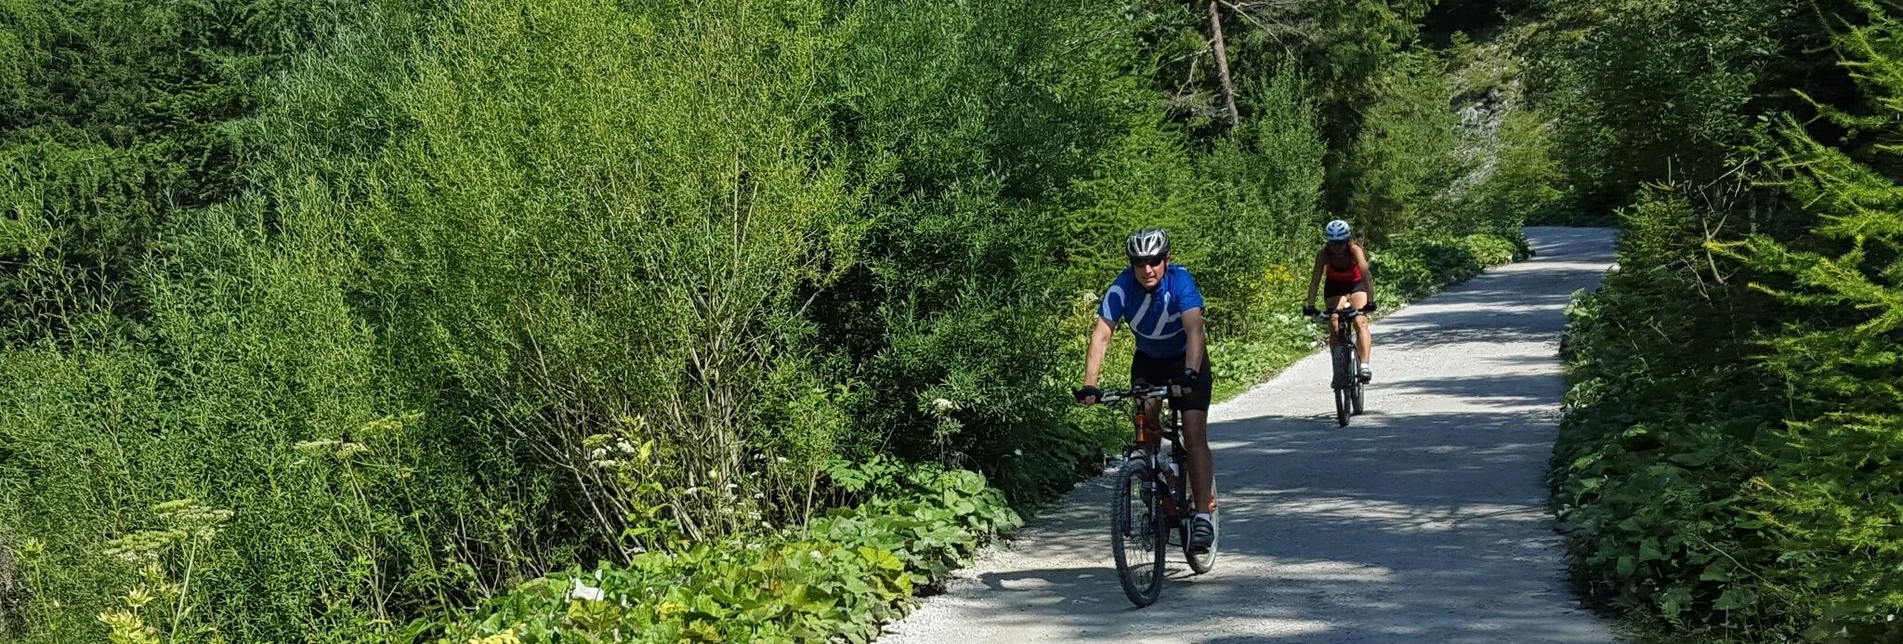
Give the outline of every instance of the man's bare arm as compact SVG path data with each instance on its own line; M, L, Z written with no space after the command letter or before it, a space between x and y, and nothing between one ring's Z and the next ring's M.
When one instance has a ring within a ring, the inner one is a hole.
M1109 321L1099 317L1091 333L1086 358L1086 371L1084 381L1086 387L1096 387L1099 382L1101 368L1112 336L1113 328Z

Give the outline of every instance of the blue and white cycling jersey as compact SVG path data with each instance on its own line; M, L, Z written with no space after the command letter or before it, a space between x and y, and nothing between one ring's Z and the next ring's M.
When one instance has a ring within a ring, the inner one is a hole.
M1174 358L1186 354L1187 338L1181 319L1184 312L1204 307L1203 298L1188 270L1179 265L1170 264L1155 291L1145 291L1130 268L1126 268L1113 282L1102 298L1098 315L1114 326L1120 322L1127 322L1136 336L1137 350L1153 358Z

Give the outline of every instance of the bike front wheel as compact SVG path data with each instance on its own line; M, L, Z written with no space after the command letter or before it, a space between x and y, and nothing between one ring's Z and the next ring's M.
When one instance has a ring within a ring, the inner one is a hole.
M1355 354L1351 345L1338 345L1334 350L1333 355L1335 371L1333 381L1334 395L1338 424L1343 427L1348 426L1350 417L1354 413L1353 404L1353 389L1356 385L1357 374L1354 369Z
M1159 596L1164 576L1165 549L1167 538L1161 510L1161 491L1155 480L1154 471L1146 461L1133 460L1125 462L1117 475L1112 520L1112 547L1120 583L1128 598L1139 607L1147 606L1155 602Z

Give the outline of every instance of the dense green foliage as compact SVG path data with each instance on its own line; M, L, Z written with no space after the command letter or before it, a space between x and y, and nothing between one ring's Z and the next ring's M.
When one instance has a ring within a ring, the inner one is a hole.
M1587 204L1632 203L1623 212L1618 268L1601 291L1576 302L1566 345L1574 385L1554 462L1555 507L1577 554L1577 575L1589 594L1655 622L1664 639L1674 640L1877 642L1903 639L1894 615L1903 608L1897 467L1903 401L1897 394L1899 235L1898 97L1903 96L1903 34L1894 18L1871 7L1819 5L1817 12L1769 2L1638 3L1616 14L1553 4L1573 24L1576 47L1549 60L1565 71L1556 101L1581 108L1561 124L1562 139L1593 144L1565 161Z
M509 635L526 644L561 641L681 642L686 641L869 641L910 600L915 589L939 582L992 533L1016 526L1016 518L979 476L967 471L942 471L932 467L902 468L876 462L864 468L836 472L854 494L865 500L857 508L836 510L812 522L805 530L770 536L702 543L676 553L647 552L635 555L626 567L604 567L588 575L576 570L532 580L482 606L476 616L449 628L451 642ZM583 597L592 588L600 597Z
M1550 200L1544 136L1510 109L1465 124L1452 108L1502 87L1497 75L1463 73L1505 61L1505 52L1464 43L1437 51L1414 42L1426 3L1317 3L1300 14L1331 29L1292 34L1232 16L1241 122L1219 127L1191 97L1208 95L1205 17L1178 2L716 0L43 2L0 6L0 552L0 637L33 643L120 637L121 641L392 641L501 627L776 637L861 634L989 535L1099 466L1125 426L1070 404L1094 297L1123 264L1117 241L1140 225L1167 225L1207 296L1219 384L1233 392L1301 352L1315 331L1296 316L1325 203L1348 207L1392 281L1390 305L1511 258L1525 204ZM561 599L582 566L632 603L620 612ZM442 617L484 605L475 623Z
M1237 73L1246 79L1291 64L1309 81L1306 90L1323 116L1320 129L1327 148L1324 208L1352 221L1374 241L1384 241L1387 233L1414 230L1511 232L1522 220L1558 206L1564 196L1544 114L1527 103L1519 77L1527 56L1506 37L1494 37L1499 21L1490 2L1399 0L1316 0L1296 3L1233 2L1234 13L1225 14ZM1196 124L1212 110L1208 66L1181 54L1162 70L1166 79L1188 78L1171 104L1187 123ZM1202 46L1197 39L1182 38L1176 41Z
M1769 143L1765 124L1782 113L1807 107L1793 89L1826 101L1839 99L1847 88L1829 50L1829 30L1849 2L1788 3L1751 0L1541 0L1535 3L1542 21L1524 43L1531 65L1527 76L1549 113L1563 116L1554 122L1556 145L1580 204L1571 214L1608 221L1611 210L1632 203L1646 184L1666 181L1699 187L1724 178L1736 178Z
M1683 197L1663 196L1629 212L1620 244L1620 267L1597 294L1580 300L1572 309L1566 348L1574 385L1566 401L1570 407L1555 454L1555 509L1580 558L1575 564L1590 596L1657 613L1669 619L1691 619L1758 602L1748 591L1753 572L1737 568L1736 557L1755 564L1773 561L1777 554L1741 495L1745 483L1763 464L1750 448L1784 410L1782 383L1751 366L1753 330L1766 322L1767 302L1747 290L1725 287L1711 274L1699 220ZM1755 615L1741 615L1729 625L1738 633L1763 627ZM1730 597L1721 610L1718 598Z

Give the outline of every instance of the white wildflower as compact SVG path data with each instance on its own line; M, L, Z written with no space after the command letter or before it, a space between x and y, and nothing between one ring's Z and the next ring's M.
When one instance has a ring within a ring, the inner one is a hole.
M601 601L605 594L601 588L588 586L577 578L569 594L569 599L573 600L592 601Z

